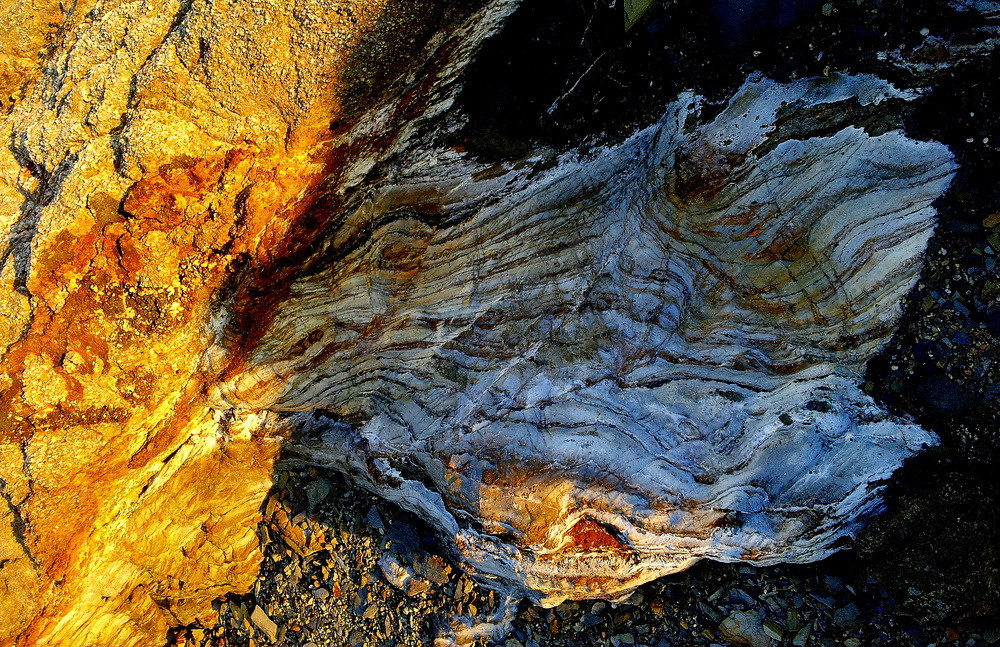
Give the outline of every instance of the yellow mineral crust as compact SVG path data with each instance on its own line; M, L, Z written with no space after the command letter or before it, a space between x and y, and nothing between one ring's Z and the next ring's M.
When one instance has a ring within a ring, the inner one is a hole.
M216 372L241 362L239 334L205 366L214 306L238 292L253 302L281 272L271 269L321 232L324 214L313 215L325 182L346 157L335 141L337 124L348 124L360 106L346 106L377 94L378 85L358 89L356 51L370 39L391 50L400 31L385 16L386 0L298 0L291 2L212 2L205 0L86 0L74 3L0 0L0 153L0 564L0 645L160 645L169 627L197 620L220 593L248 588L260 563L255 529L281 435L263 420L250 434L232 430L225 416L213 415L204 395Z

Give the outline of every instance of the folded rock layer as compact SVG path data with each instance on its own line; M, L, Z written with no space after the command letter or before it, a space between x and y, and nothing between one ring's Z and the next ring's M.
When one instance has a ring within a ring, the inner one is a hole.
M661 121L616 146L486 167L453 150L403 149L344 221L326 265L296 282L242 372L214 388L215 406L240 410L297 412L290 419L321 439L304 450L312 458L350 472L373 490L433 520L471 566L551 605L567 598L612 596L704 558L762 564L822 559L878 505L878 485L909 455L935 440L929 433L882 410L858 388L863 366L892 333L902 298L915 282L935 219L931 203L946 188L955 166L945 146L908 139L899 131L869 132L849 122L810 124L811 116L848 104L859 117L912 97L871 76L840 76L781 84L761 78L750 79L717 117L700 125L697 97L686 96L669 106Z
M486 163L454 144L465 119L455 98L477 49L519 5L513 0L479 3L297 0L289 3L85 0L73 5L15 2L0 6L3 24L26 26L33 38L3 44L0 197L2 325L0 329L0 515L0 643L27 645L156 644L171 626L198 622L215 596L248 586L259 564L255 528L274 458L283 443L430 520L472 571L549 604L568 598L615 595L704 557L762 564L823 558L877 506L880 484L908 456L935 438L881 409L857 388L864 365L892 333L934 224L933 201L945 190L955 167L948 149L878 124L915 96L868 75L779 82L751 77L719 114L709 118L691 93L666 106L661 120L618 144L561 151L540 148L516 162Z

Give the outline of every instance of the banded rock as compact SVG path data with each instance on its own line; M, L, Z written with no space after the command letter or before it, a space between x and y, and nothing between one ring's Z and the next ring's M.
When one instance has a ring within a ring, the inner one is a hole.
M455 126L445 110L410 147L400 144L332 235L326 256L294 284L245 368L214 388L215 407L252 412L283 412L304 437L320 438L301 448L312 460L343 470L379 494L430 519L472 568L551 605L567 598L614 596L703 558L764 564L816 560L831 554L879 504L880 485L910 454L936 441L930 433L883 410L858 388L865 364L893 332L903 296L913 287L935 219L932 202L946 189L956 165L944 145L911 140L898 130L870 133L847 118L833 128L817 116L848 105L857 118L913 97L869 75L780 82L751 78L720 114L702 124L697 96L685 96L668 107L661 121L613 147L546 155L492 168L448 147L427 148Z

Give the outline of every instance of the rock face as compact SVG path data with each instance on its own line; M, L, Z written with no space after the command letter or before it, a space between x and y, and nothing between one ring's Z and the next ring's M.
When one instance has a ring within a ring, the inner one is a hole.
M660 121L618 144L591 150L539 150L516 162L491 165L450 144L464 120L454 101L474 52L518 5L511 0L482 3L299 0L287 3L81 1L75 4L13 2L0 7L0 20L31 37L3 39L0 67L5 145L0 151L1 347L0 464L3 521L0 525L0 643L150 645L171 626L195 622L213 597L245 586L257 567L255 527L274 457L283 442L430 519L474 571L549 603L568 597L611 596L704 557L765 563L819 559L878 505L878 484L932 436L880 409L858 389L858 372L893 331L901 298L914 283L934 220L933 203L955 169L948 149L879 124L911 96L872 76L837 76L786 83L750 78L719 115L704 118L693 94L669 104Z
M446 25L447 3L408 3L409 10L385 15L386 2L218 3L200 0L85 0L75 3L13 1L0 4L0 80L4 147L0 147L0 313L0 473L3 501L0 511L0 642L61 645L159 645L170 626L195 622L214 597L248 585L258 566L256 524L280 441L260 418L234 421L209 407L203 391L218 378L202 366L202 354L214 339L206 328L223 304L236 299L256 312L266 311L263 289L274 292L299 252L310 245L328 211L313 211L330 176L352 152L337 149L330 124L351 124L359 105L383 92L386 69L362 64L372 50L397 57L411 55L424 19L436 28ZM248 329L233 332L234 345L255 334Z
M810 117L849 103L859 117L906 96L878 79L858 76L779 83L753 78L711 122L698 126L697 99L689 96L671 105L661 121L617 146L530 159L508 167L477 165L458 152L418 145L399 152L382 181L369 184L323 268L297 281L242 372L214 389L215 407L294 412L293 423L322 438L306 450L312 458L348 471L381 494L432 519L476 570L515 584L549 604L571 597L612 596L704 558L762 564L821 559L878 504L876 483L888 477L907 455L934 441L928 433L879 409L857 386L864 364L892 332L901 297L913 286L934 220L930 203L944 190L955 167L945 147L909 140L898 131L870 133L848 122L811 124Z

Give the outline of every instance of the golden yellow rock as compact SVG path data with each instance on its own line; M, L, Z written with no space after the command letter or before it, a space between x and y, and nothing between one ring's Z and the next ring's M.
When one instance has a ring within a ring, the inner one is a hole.
M413 56L429 35L418 10L387 17L388 0L216 3L200 0L72 2L4 0L0 4L0 133L11 145L0 150L0 388L0 586L0 645L158 645L169 626L196 621L218 594L247 588L259 564L255 529L280 440L278 428L263 418L243 427L209 409L204 393L219 374L242 362L241 349L252 345L271 299L277 299L296 256L321 234L336 205L321 188L357 151L343 150L335 136L402 69L369 71L360 55L374 46L387 56ZM207 353L215 338L208 332L219 303L239 301L224 353ZM418 3L440 18L440 1Z

